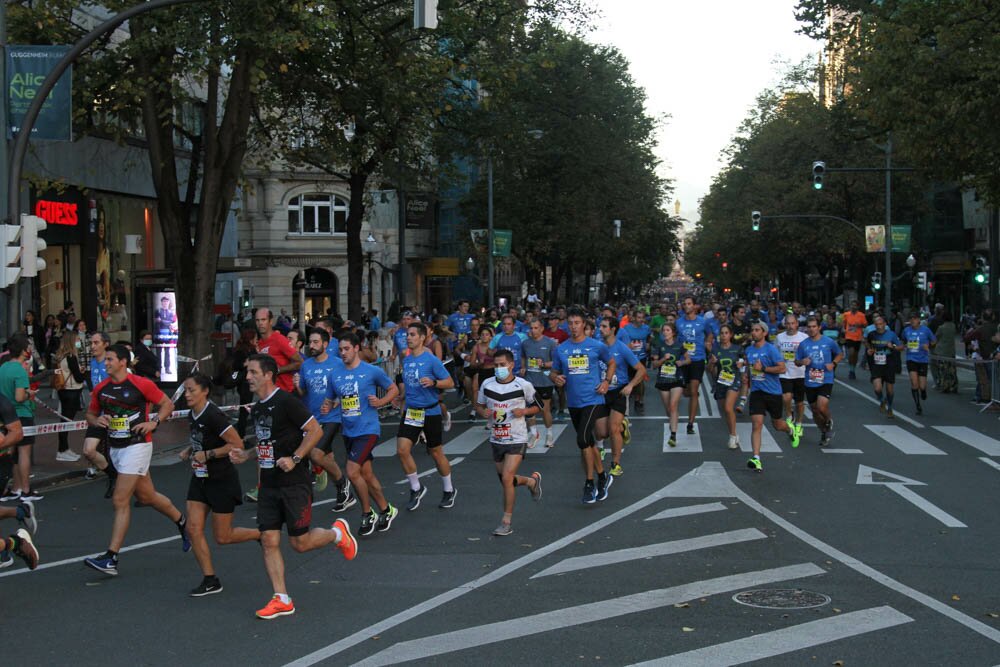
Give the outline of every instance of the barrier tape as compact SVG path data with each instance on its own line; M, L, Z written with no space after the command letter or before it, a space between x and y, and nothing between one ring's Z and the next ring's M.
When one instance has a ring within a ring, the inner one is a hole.
M86 430L90 425L87 421L73 421L58 423L44 424L24 427L23 432L24 436L33 436L65 432L82 431ZM167 420L170 421L187 418L190 414L190 410L179 410L171 413ZM237 411L241 409L249 410L252 404L222 406L218 408L224 412L230 412Z

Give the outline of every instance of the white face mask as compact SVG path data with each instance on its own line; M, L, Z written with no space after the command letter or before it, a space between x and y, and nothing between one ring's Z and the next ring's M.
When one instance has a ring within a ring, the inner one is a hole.
M82 344L80 341L76 341L74 344L76 349L82 349Z
M147 347L152 347L153 341L150 339L142 339L142 344Z
M495 376L498 380L503 381L507 379L510 374L510 370L505 367L495 367Z

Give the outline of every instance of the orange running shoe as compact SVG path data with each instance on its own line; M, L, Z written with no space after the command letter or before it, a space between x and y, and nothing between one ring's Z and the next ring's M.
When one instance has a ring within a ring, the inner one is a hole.
M344 519L338 519L332 524L342 532L342 539L336 544L336 548L341 551L346 560L352 560L357 556L358 550L358 545L357 541L351 532L348 522Z
M283 603L278 595L274 595L265 607L256 612L256 616L261 619L267 620L271 620L280 616L291 615L295 613L294 603L290 600L288 604Z

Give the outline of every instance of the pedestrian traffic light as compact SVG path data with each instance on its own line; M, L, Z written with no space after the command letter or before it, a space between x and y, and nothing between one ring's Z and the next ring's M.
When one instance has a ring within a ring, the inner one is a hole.
M813 186L815 190L821 190L823 186L823 181L826 169L825 161L814 161L812 166Z
M38 232L47 228L47 222L39 216L21 214L21 249L20 264L22 277L36 277L38 273L46 268L46 261L38 256L39 251L45 250L47 246L45 241L38 237Z
M0 288L5 288L17 282L21 273L19 262L22 250L20 246L19 239L21 232L21 227L17 225L1 224L0 229L0 240L3 244L2 266L0 266Z
M927 278L927 272L917 272L917 288L926 292L928 283Z
M875 272L872 277L871 281L872 289L876 291L880 290L882 285L882 276L881 272Z
M247 308L251 307L251 292L249 288L243 290L243 294L242 305L243 308Z
M722 262L722 268L723 270L727 270L728 268L728 262Z
M986 262L986 258L981 255L976 255L976 264L974 276L975 283L983 285L989 282L989 267Z
M751 217L752 223L752 231L759 231L760 227L761 218L762 218L760 211L752 211Z

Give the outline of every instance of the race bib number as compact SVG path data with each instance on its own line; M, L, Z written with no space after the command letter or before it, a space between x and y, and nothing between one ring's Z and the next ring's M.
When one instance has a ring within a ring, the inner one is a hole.
M342 414L346 417L361 417L361 409L360 398L355 395L351 396L343 396L341 399Z
M574 375L580 375L589 373L589 357L585 355L573 355L568 358L569 374Z
M719 374L718 379L718 383L724 386L732 386L735 381L735 372L722 370Z
M495 424L492 430L494 442L504 442L512 440L511 433L511 429L509 424Z
M874 352L874 363L881 366L886 365L887 359L887 354L884 352Z
M668 362L662 366L663 372L663 376L668 379L673 379L676 377L677 369L676 363Z
M635 351L641 351L643 348L644 342L640 340L634 340L630 342L630 348Z
M809 378L811 382L822 384L824 380L825 375L825 371L823 369L811 368L809 370Z
M275 464L273 444L267 442L257 444L257 452L258 462L261 469L270 469L274 468Z
M784 350L783 353L783 357L786 362L795 360L795 352L792 350Z
M109 420L108 434L111 439L126 439L130 438L131 434L129 427L129 421L127 417L111 417Z
M423 427L425 422L425 410L423 409L407 408L404 419L404 424L417 427Z
M683 347L687 352L691 353L695 352L696 348L696 344L693 342L684 342Z
M754 381L763 381L765 378L765 372L762 370L751 369L751 379Z
M919 340L909 340L907 343L907 350L918 351L920 347Z
M777 335L775 334L769 334L768 337L768 341L772 343L776 342Z
M192 465L194 472L195 476L199 478L208 478L208 469L206 464L199 463L195 460Z
M528 358L528 369L534 371L539 371L541 368L541 359L537 358Z

